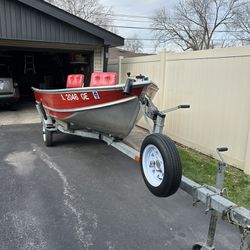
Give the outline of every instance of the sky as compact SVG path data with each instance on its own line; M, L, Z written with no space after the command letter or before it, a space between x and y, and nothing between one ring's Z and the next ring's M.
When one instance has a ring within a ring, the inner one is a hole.
M129 26L150 27L150 19L140 17L141 16L145 17L152 16L155 10L161 7L171 8L177 0L112 0L99 0L101 4L108 7L112 7L115 16L113 16L114 20L114 25L121 26ZM145 39L154 39L152 31L148 30L117 28L118 34L125 38L133 38L134 35L137 35L138 38ZM155 53L154 45L154 41L146 40L142 40L144 47L144 52L149 53ZM123 15L136 16L140 16L138 17L124 17Z

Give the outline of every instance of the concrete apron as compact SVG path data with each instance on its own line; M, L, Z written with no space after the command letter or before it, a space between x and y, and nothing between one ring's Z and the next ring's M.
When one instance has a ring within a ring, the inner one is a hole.
M18 105L18 107L16 111L11 111L6 108L7 109L0 109L0 126L3 125L10 125L27 124L40 123L41 121L39 115L35 106L35 103L31 102L23 102ZM140 127L136 126L135 126L131 132L124 140L124 142L139 151L143 140L149 134L148 131Z
M3 125L23 124L29 124L36 123L40 123L40 119L37 111L35 107L35 103L31 102L21 102L18 106L16 111L12 111L7 109L8 108L1 108L0 111L0 126Z

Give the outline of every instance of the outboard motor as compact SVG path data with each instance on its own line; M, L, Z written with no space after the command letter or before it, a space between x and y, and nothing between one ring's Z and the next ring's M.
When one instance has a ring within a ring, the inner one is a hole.
M131 95L133 87L133 84L134 80L132 79L127 79L126 82L125 86L124 91L123 91L125 95Z

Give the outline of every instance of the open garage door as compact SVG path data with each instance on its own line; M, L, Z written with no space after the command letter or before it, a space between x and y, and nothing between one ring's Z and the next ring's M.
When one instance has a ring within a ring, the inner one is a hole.
M10 72L14 81L18 83L20 92L22 98L30 98L34 96L31 90L32 86L43 89L48 88L65 88L67 76L69 74L85 74L85 84L87 85L90 79L91 74L93 71L93 51L89 50L79 51L71 51L51 50L24 48L14 49L0 47L0 63L7 60Z

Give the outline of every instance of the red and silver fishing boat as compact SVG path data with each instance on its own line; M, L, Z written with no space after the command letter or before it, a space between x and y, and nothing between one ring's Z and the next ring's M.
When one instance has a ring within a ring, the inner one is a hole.
M72 75L68 76L67 84L67 88L63 89L39 89L33 88L35 96L36 102L42 104L47 116L50 116L58 122L62 122L67 124L67 129L76 130L87 129L107 134L117 138L123 138L127 136L134 126L139 114L140 106L140 101L150 89L152 96L158 88L150 81L146 77L138 76L137 81L130 79L127 80L126 84L116 84L117 74L112 72L100 72L92 74L90 85L89 87L83 87L84 75Z

